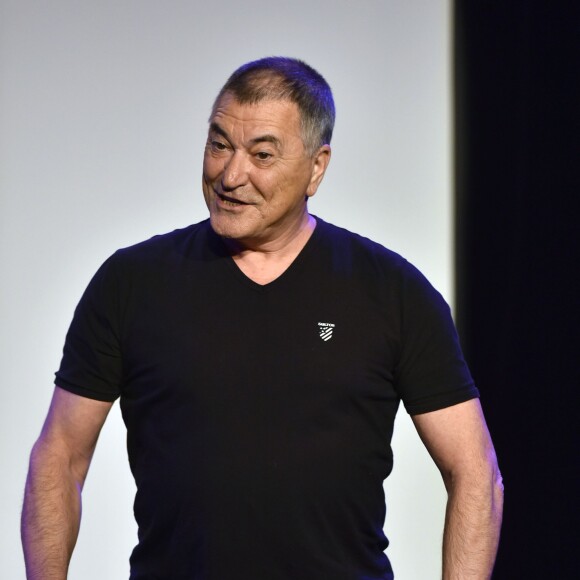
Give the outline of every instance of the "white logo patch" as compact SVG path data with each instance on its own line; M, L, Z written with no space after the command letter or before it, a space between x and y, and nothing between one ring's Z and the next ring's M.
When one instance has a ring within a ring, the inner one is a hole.
M319 322L318 324L319 330L319 334L320 338L324 341L328 341L332 338L334 327L335 329L335 324L331 323L327 323Z

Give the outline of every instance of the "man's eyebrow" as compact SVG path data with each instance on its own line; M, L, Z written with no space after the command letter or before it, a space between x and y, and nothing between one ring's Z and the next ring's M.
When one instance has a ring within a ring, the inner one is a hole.
M210 123L209 132L212 133L216 133L220 135L229 141L229 137L226 131L220 127L217 123L213 122Z
M279 138L274 135L270 134L264 134L264 135L256 137L250 140L250 144L254 145L265 142L273 144L276 148L281 149L281 142ZM209 128L209 133L217 134L221 136L225 139L229 141L230 139L228 134L220 125L215 122L211 122Z
M260 136L255 138L250 141L250 143L255 144L266 142L272 144L279 149L281 148L281 143L279 139L275 136L270 134L265 134L267 135Z

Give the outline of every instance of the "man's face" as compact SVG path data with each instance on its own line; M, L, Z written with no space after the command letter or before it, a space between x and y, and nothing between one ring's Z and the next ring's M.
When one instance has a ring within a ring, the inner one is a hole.
M211 119L203 166L203 188L205 200L209 209L212 227L219 235L236 240L244 247L255 249L269 247L290 239L307 221L306 198L314 194L324 174L330 155L330 147L324 146L312 157L307 156L301 136L299 111L296 105L288 101L267 101L252 105L240 105L231 95L226 94L219 102Z

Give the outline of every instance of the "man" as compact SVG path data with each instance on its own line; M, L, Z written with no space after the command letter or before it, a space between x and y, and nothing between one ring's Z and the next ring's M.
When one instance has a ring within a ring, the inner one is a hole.
M330 161L334 108L330 87L316 71L298 60L270 57L243 66L231 76L214 103L204 157L203 190L211 219L117 252L97 272L77 308L67 338L49 415L32 453L24 507L22 532L29 579L63 579L66 573L79 528L81 491L99 432L113 401L119 398L127 430L130 465L137 484L135 514L139 527L139 542L131 556L131 579L246 580L393 579L382 528L385 512L382 484L392 467L390 442L397 405L402 400L443 476L449 495L444 537L444 579L489 578L498 542L502 503L501 478L473 383L463 360L447 306L420 273L399 256L370 241L324 222L308 213L307 199L315 194Z

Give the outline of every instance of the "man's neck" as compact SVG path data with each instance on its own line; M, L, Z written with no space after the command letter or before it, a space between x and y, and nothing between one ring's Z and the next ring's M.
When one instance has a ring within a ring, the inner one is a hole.
M316 220L307 213L304 221L298 229L284 239L280 239L270 243L252 247L240 246L235 240L224 240L229 249L236 264L245 275L257 284L266 285L282 275L297 257L310 238L316 226Z

